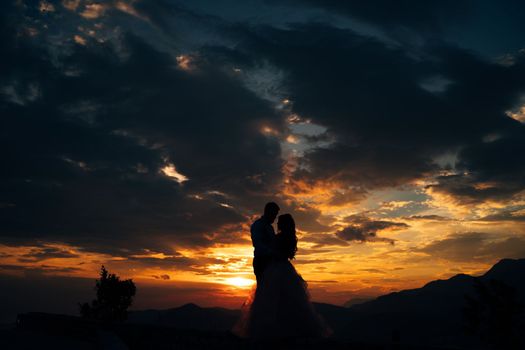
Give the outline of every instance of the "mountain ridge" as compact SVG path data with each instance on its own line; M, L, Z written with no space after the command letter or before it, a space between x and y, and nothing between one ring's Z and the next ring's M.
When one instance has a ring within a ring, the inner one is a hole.
M419 288L404 290L383 295L363 303L346 307L323 303L313 303L316 309L333 329L337 337L366 342L375 341L385 342L392 340L392 334L400 334L403 339L418 344L427 344L431 346L456 346L462 348L479 348L480 344L474 339L467 337L463 332L464 325L463 314L466 295L475 295L474 281L479 280L487 283L490 279L498 279L517 289L519 300L525 305L525 259L501 259L481 276L472 276L460 273L447 279L431 281ZM131 311L128 322L144 322L149 315L149 322L186 329L216 330L229 331L240 316L240 310L228 309L218 307L204 308L192 303L188 303L179 307L165 310L156 310L156 316L139 311Z

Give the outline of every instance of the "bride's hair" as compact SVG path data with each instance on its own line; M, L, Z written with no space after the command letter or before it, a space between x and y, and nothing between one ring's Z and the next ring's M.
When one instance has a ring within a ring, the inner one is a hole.
M294 259L297 249L297 244L298 240L296 235L295 222L293 218L290 214L284 214L279 216L277 225L278 229L278 237L279 247L288 259Z

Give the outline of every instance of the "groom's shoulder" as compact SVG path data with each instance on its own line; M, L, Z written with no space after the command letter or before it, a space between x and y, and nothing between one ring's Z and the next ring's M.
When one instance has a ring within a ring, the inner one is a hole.
M252 226L259 225L261 224L262 218L262 217L257 218L259 219L254 220L254 223L253 221Z
M259 226L263 225L263 221L262 219L264 218L260 217L254 221L251 225L251 228L261 227Z

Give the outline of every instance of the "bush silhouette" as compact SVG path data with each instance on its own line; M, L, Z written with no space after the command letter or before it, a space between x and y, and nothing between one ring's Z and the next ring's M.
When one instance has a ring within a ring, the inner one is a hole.
M134 283L131 279L121 281L119 277L115 274L110 274L103 265L100 272L100 279L96 281L95 289L97 298L90 303L79 303L80 313L82 317L106 321L124 321L127 317L127 309L132 304L133 298L136 292L136 287Z

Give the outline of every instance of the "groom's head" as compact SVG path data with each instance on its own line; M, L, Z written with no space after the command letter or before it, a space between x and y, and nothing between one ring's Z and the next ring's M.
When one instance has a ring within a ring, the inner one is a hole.
M277 216L280 209L278 205L274 202L269 202L265 205L264 210L264 216L270 223L274 222Z

